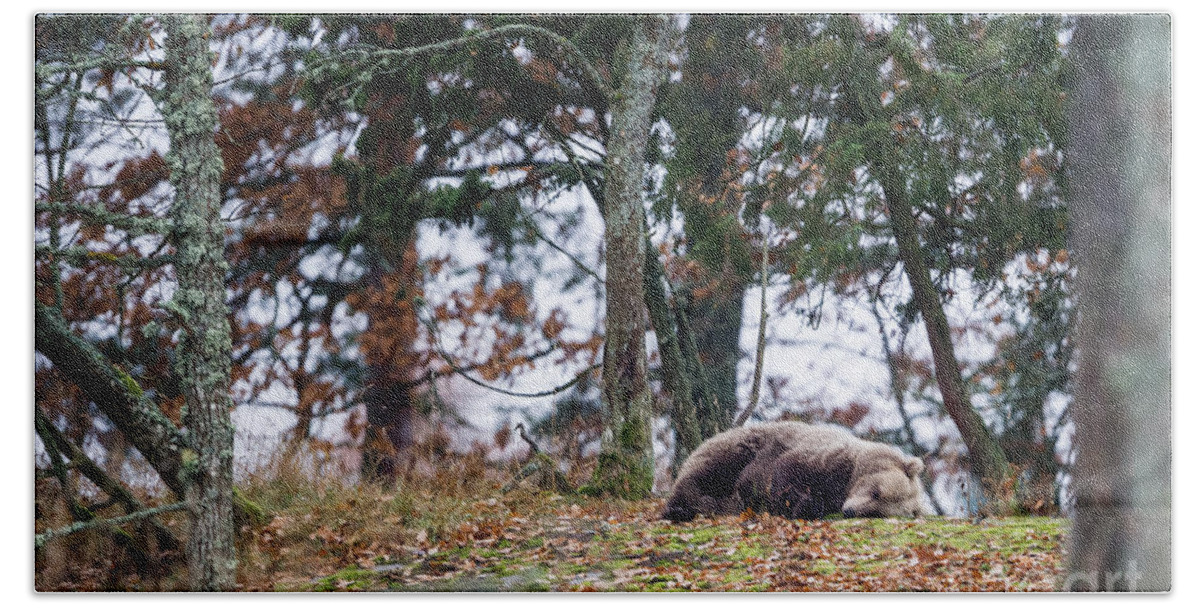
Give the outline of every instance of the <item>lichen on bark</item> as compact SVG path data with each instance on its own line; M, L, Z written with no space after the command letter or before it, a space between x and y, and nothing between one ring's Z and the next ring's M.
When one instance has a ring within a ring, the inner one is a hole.
M234 543L232 480L233 427L230 421L231 400L229 395L231 342L225 294L224 228L219 215L221 202L219 188L223 164L213 138L218 116L211 98L212 78L207 26L199 15L173 14L161 18L167 33L165 88L162 98L162 113L171 141L166 159L175 196L171 217L173 224L171 239L176 249L176 273L179 286L172 303L187 323L183 326L174 369L184 390L186 411L184 417L189 455L181 469L190 511L190 528L187 549L191 590L232 590L235 584L236 562Z
M652 486L654 469L650 425L652 398L646 376L646 313L644 291L645 215L643 191L646 147L648 142L657 88L664 78L671 17L666 15L647 15L639 18L626 44L621 85L610 101L612 119L605 172L606 316L603 399L609 417L593 485L596 492L628 498L647 497Z

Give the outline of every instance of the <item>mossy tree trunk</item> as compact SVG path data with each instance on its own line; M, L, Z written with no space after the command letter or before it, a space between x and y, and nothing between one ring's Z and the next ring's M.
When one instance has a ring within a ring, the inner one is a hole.
M172 214L178 288L170 306L181 319L182 331L174 368L185 396L184 424L188 443L182 462L191 521L186 551L189 565L189 587L196 591L233 590L235 582L236 564L234 541L232 465L233 431L230 415L231 399L229 394L231 342L225 289L224 228L220 219L222 159L213 137L218 115L211 98L212 76L207 24L201 16L178 14L162 17L167 35L165 85L162 112L171 141L167 161L175 194Z
M651 431L652 397L646 377L646 315L644 275L646 230L644 202L645 156L658 87L664 78L671 16L664 15L637 16L630 38L622 44L621 83L610 102L612 124L607 144L605 176L606 310L606 337L603 367L603 396L608 418L593 486L598 492L628 498L644 498L652 488L654 468Z
M738 410L738 367L742 357L740 339L743 323L745 294L754 273L746 231L739 219L745 200L729 186L740 174L737 151L744 133L743 108L761 112L759 96L742 83L762 80L763 46L746 40L746 33L754 30L756 39L767 20L726 15L693 14L684 33L687 57L680 68L680 81L672 84L662 104L676 138L664 189L683 216L688 259L700 263L704 275L677 290L678 329L685 362L698 368L692 379L702 390L703 398L697 401L701 438L708 438L730 427Z
M719 280L712 292L702 301L695 301L686 309L688 318L694 322L697 330L691 334L698 356L710 381L713 398L700 407L699 416L702 436L706 438L730 428L738 408L737 392L738 384L738 366L742 357L740 342L744 311L744 298L747 282L744 278L728 271Z
M80 389L146 459L160 476L166 486L182 498L185 488L179 476L184 439L171 421L151 399L145 395L135 380L108 361L93 344L74 333L58 311L35 300L35 348L52 362L58 372Z
M717 431L703 434L701 413L714 408L716 401L699 355L684 302L677 300L679 293L673 294L662 262L647 235L643 273L645 301L660 353L664 386L671 395L671 423L676 436L675 465L680 465L703 440ZM605 219L603 180L595 180L585 184L598 205L598 212Z
M1064 590L1167 591L1171 586L1171 174L1171 17L1160 15L1098 15L1082 17L1071 44L1076 67L1068 116L1071 140L1068 152L1072 258L1077 267L1079 364L1071 413L1076 426L1078 452L1071 482L1075 503Z

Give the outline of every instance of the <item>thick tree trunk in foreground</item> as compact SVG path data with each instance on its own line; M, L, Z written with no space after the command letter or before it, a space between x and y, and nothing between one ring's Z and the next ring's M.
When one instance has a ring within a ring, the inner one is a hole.
M1072 217L1071 245L1078 270L1078 337L1080 357L1072 415L1077 428L1078 454L1071 481L1075 504L1064 590L1167 591L1171 586L1170 266L1171 216L1170 204L1171 96L1170 16L1164 15L1082 16L1071 45L1077 68L1070 109L1069 194Z
M162 18L167 32L165 94L162 111L171 142L167 160L175 196L172 214L178 288L171 304L182 320L182 332L175 368L185 395L184 425L187 430L188 448L182 460L191 519L187 549L189 565L189 587L193 590L233 590L236 571L232 493L233 428L230 418L231 399L229 394L231 341L225 299L224 229L219 216L221 201L219 186L223 165L213 138L218 116L211 98L212 81L211 56L207 40L208 28L201 17L194 15L170 15Z
M972 472L980 478L985 494L994 498L1005 482L1009 467L1002 449L979 415L973 408L967 395L954 349L949 326L938 292L931 279L920 244L917 227L903 174L887 158L874 160L873 165L878 171L891 224L905 272L913 292L913 298L921 313L934 360L936 380L947 412L955 424L967 448Z
M610 103L612 122L608 143L605 183L606 257L606 337L603 367L603 400L609 417L593 485L598 492L629 498L647 497L652 487L654 466L651 435L652 397L646 377L644 270L645 258L645 216L643 193L645 154L658 87L665 75L666 51L671 17L664 15L639 16L627 45L621 84Z

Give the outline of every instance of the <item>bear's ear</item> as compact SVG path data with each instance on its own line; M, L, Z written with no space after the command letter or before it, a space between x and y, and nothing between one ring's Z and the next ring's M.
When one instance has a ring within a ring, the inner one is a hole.
M909 477L915 479L924 469L924 464L920 459L913 457L909 457L905 459L904 466L904 470Z

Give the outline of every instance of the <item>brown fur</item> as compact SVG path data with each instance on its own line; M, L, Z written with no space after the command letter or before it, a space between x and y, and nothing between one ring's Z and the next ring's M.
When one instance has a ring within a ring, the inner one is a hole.
M852 517L915 516L926 512L922 502L923 492L918 476L923 467L920 460L903 454L894 447L857 438L844 429L793 422L778 422L732 429L708 439L685 461L663 514L664 518L675 521L689 521L699 514L716 515L736 514L747 508L795 518L814 519L839 512Z

